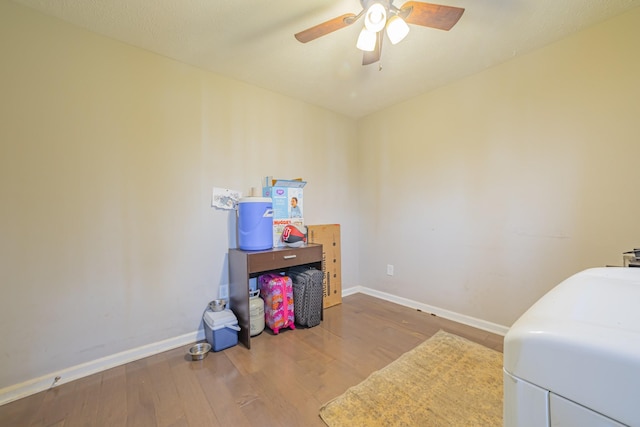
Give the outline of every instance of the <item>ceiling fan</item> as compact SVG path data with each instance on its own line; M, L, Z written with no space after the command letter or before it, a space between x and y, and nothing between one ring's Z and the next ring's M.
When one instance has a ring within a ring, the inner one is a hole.
M465 9L461 8L414 1L407 1L399 8L393 5L393 0L360 0L363 9L357 14L350 13L339 16L295 34L295 38L302 43L306 43L352 24L364 15L365 21L357 42L357 47L364 51L363 65L371 64L380 60L384 32L382 31L386 26L386 33L392 44L397 44L410 32L407 23L449 31L459 20Z

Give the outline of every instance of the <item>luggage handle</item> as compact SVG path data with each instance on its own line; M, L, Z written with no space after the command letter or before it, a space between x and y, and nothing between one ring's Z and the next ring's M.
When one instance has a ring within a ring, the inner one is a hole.
M293 259L297 257L298 256L294 254L292 255L286 255L282 257L285 259Z
M287 279L284 277L280 277L279 281L281 286L283 302L284 314L284 319L285 325L287 324L289 317L289 304L287 292ZM291 256L295 257L295 254Z

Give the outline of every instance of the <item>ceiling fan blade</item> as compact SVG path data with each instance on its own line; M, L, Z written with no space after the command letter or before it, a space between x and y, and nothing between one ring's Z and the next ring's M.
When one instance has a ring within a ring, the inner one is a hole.
M383 31L379 31L376 35L376 42L374 50L370 52L366 50L363 55L363 60L362 65L368 65L379 61L381 56L382 43L383 39Z
M313 40L330 33L345 27L355 22L358 16L354 14L350 13L349 14L345 14L322 23L295 34L295 38L302 43L306 43Z
M400 15L407 23L444 30L450 30L458 21L462 15L465 9L456 7L446 6L414 1L408 1L400 7Z

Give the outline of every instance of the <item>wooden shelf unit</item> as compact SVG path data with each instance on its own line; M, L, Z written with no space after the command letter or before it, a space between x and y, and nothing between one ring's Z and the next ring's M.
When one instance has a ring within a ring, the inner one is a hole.
M274 248L261 251L247 251L239 249L229 249L229 297L232 310L236 316L241 329L239 333L238 340L250 349L250 321L249 298L249 279L271 271L281 271L290 267L306 265L322 270L322 244L309 244L299 248Z

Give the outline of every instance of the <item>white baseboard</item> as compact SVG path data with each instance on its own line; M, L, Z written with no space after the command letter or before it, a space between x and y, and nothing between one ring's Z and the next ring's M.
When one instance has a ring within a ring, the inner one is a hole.
M192 343L205 339L204 330L201 330L129 350L85 363L78 365L18 384L10 386L0 390L0 405L5 404L65 383L115 367L124 364Z
M357 293L361 293L425 312L486 331L504 336L510 328L508 327L468 316L415 301L380 291L361 286L357 286L343 289L342 294L343 297Z
M204 339L204 329L191 333L143 346L48 374L25 382L0 389L0 405L2 405L65 383L121 365L179 347L187 345ZM485 321L418 302L361 286L343 289L342 293L343 297L357 293L361 293L436 315L460 323L500 335L505 335L509 328L504 326ZM54 380L59 377L58 381Z

